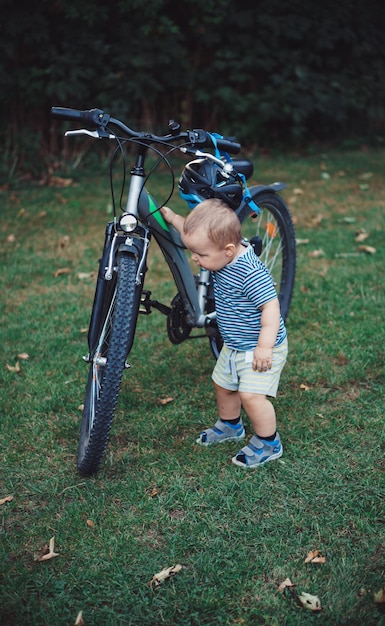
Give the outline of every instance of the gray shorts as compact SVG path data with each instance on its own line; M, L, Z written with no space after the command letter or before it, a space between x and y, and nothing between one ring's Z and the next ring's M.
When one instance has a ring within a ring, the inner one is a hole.
M272 368L265 372L260 372L252 370L252 359L249 352L233 350L224 345L219 356L212 374L212 379L218 386L231 391L236 391L259 394L274 397L276 396L278 388L281 373L286 362L288 351L288 343L286 338L280 345L273 348Z

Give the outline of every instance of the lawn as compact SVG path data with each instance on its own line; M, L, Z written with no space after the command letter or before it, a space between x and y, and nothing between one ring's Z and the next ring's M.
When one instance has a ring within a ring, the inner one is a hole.
M284 453L282 459L247 473L229 461L240 446L232 443L206 449L193 443L200 431L217 419L210 374L214 363L205 337L174 346L167 339L165 319L158 311L140 318L104 463L98 475L87 480L76 472L77 443L87 370L83 360L97 264L110 208L107 166L66 172L69 186L49 186L26 182L0 191L1 324L0 401L1 434L0 475L1 550L0 555L0 622L2 626L91 626L166 625L363 626L385 625L385 539L384 382L385 152L364 147L357 151L256 156L254 182L267 183L283 179L288 185L282 195L290 206L298 238L296 287L287 323L290 353L275 404ZM154 244L146 284L156 298L168 304L176 290ZM319 599L321 610L306 609L299 599L305 592ZM154 576L165 568L180 565L175 575L157 585ZM169 179L159 171L152 184L166 194Z

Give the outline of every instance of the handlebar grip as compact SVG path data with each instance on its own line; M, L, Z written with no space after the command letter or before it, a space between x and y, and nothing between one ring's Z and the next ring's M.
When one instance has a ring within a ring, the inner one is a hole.
M190 140L193 145L198 145L207 147L211 148L216 147L223 152L227 152L231 154L238 154L241 148L241 146L238 142L234 141L230 138L226 138L219 135L214 135L205 131L201 129L194 129L193 131L189 131L188 135Z
M100 109L82 110L78 110L70 108L58 107L51 107L51 115L53 118L71 121L78 121L95 127L106 126L110 118L110 116L106 114Z
M216 139L218 149L221 151L230 153L231 154L238 154L241 148L241 144L240 143L231 141L224 138L220 138Z

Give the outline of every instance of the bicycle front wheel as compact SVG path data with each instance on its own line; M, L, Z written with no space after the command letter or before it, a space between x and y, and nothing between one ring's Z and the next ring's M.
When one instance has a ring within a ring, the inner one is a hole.
M120 254L117 259L117 271L112 280L115 281L115 288L110 289L108 298L99 327L97 345L90 357L90 367L86 389L86 394L80 431L78 454L78 469L81 474L87 476L94 474L99 470L105 453L113 420L121 383L122 373L125 368L127 356L132 346L136 327L141 289L136 283L137 263L133 256Z
M296 246L294 226L288 207L280 196L274 192L257 192L251 197L259 208L261 212L249 213L242 223L242 233L253 245L256 253L268 269L272 277L280 303L282 318L286 319L290 306L294 286L296 262Z

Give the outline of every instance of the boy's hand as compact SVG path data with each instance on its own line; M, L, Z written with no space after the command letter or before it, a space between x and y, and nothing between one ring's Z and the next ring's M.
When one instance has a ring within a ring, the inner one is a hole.
M173 216L175 215L173 211L169 207L165 206L164 205L161 209L160 207L160 212L164 218L168 223L172 224Z
M160 211L165 220L177 230L181 235L183 228L185 218L174 212L173 210L166 206L163 206Z
M270 348L264 348L257 346L254 350L252 365L253 370L262 372L271 369L272 365L272 358L273 350Z

